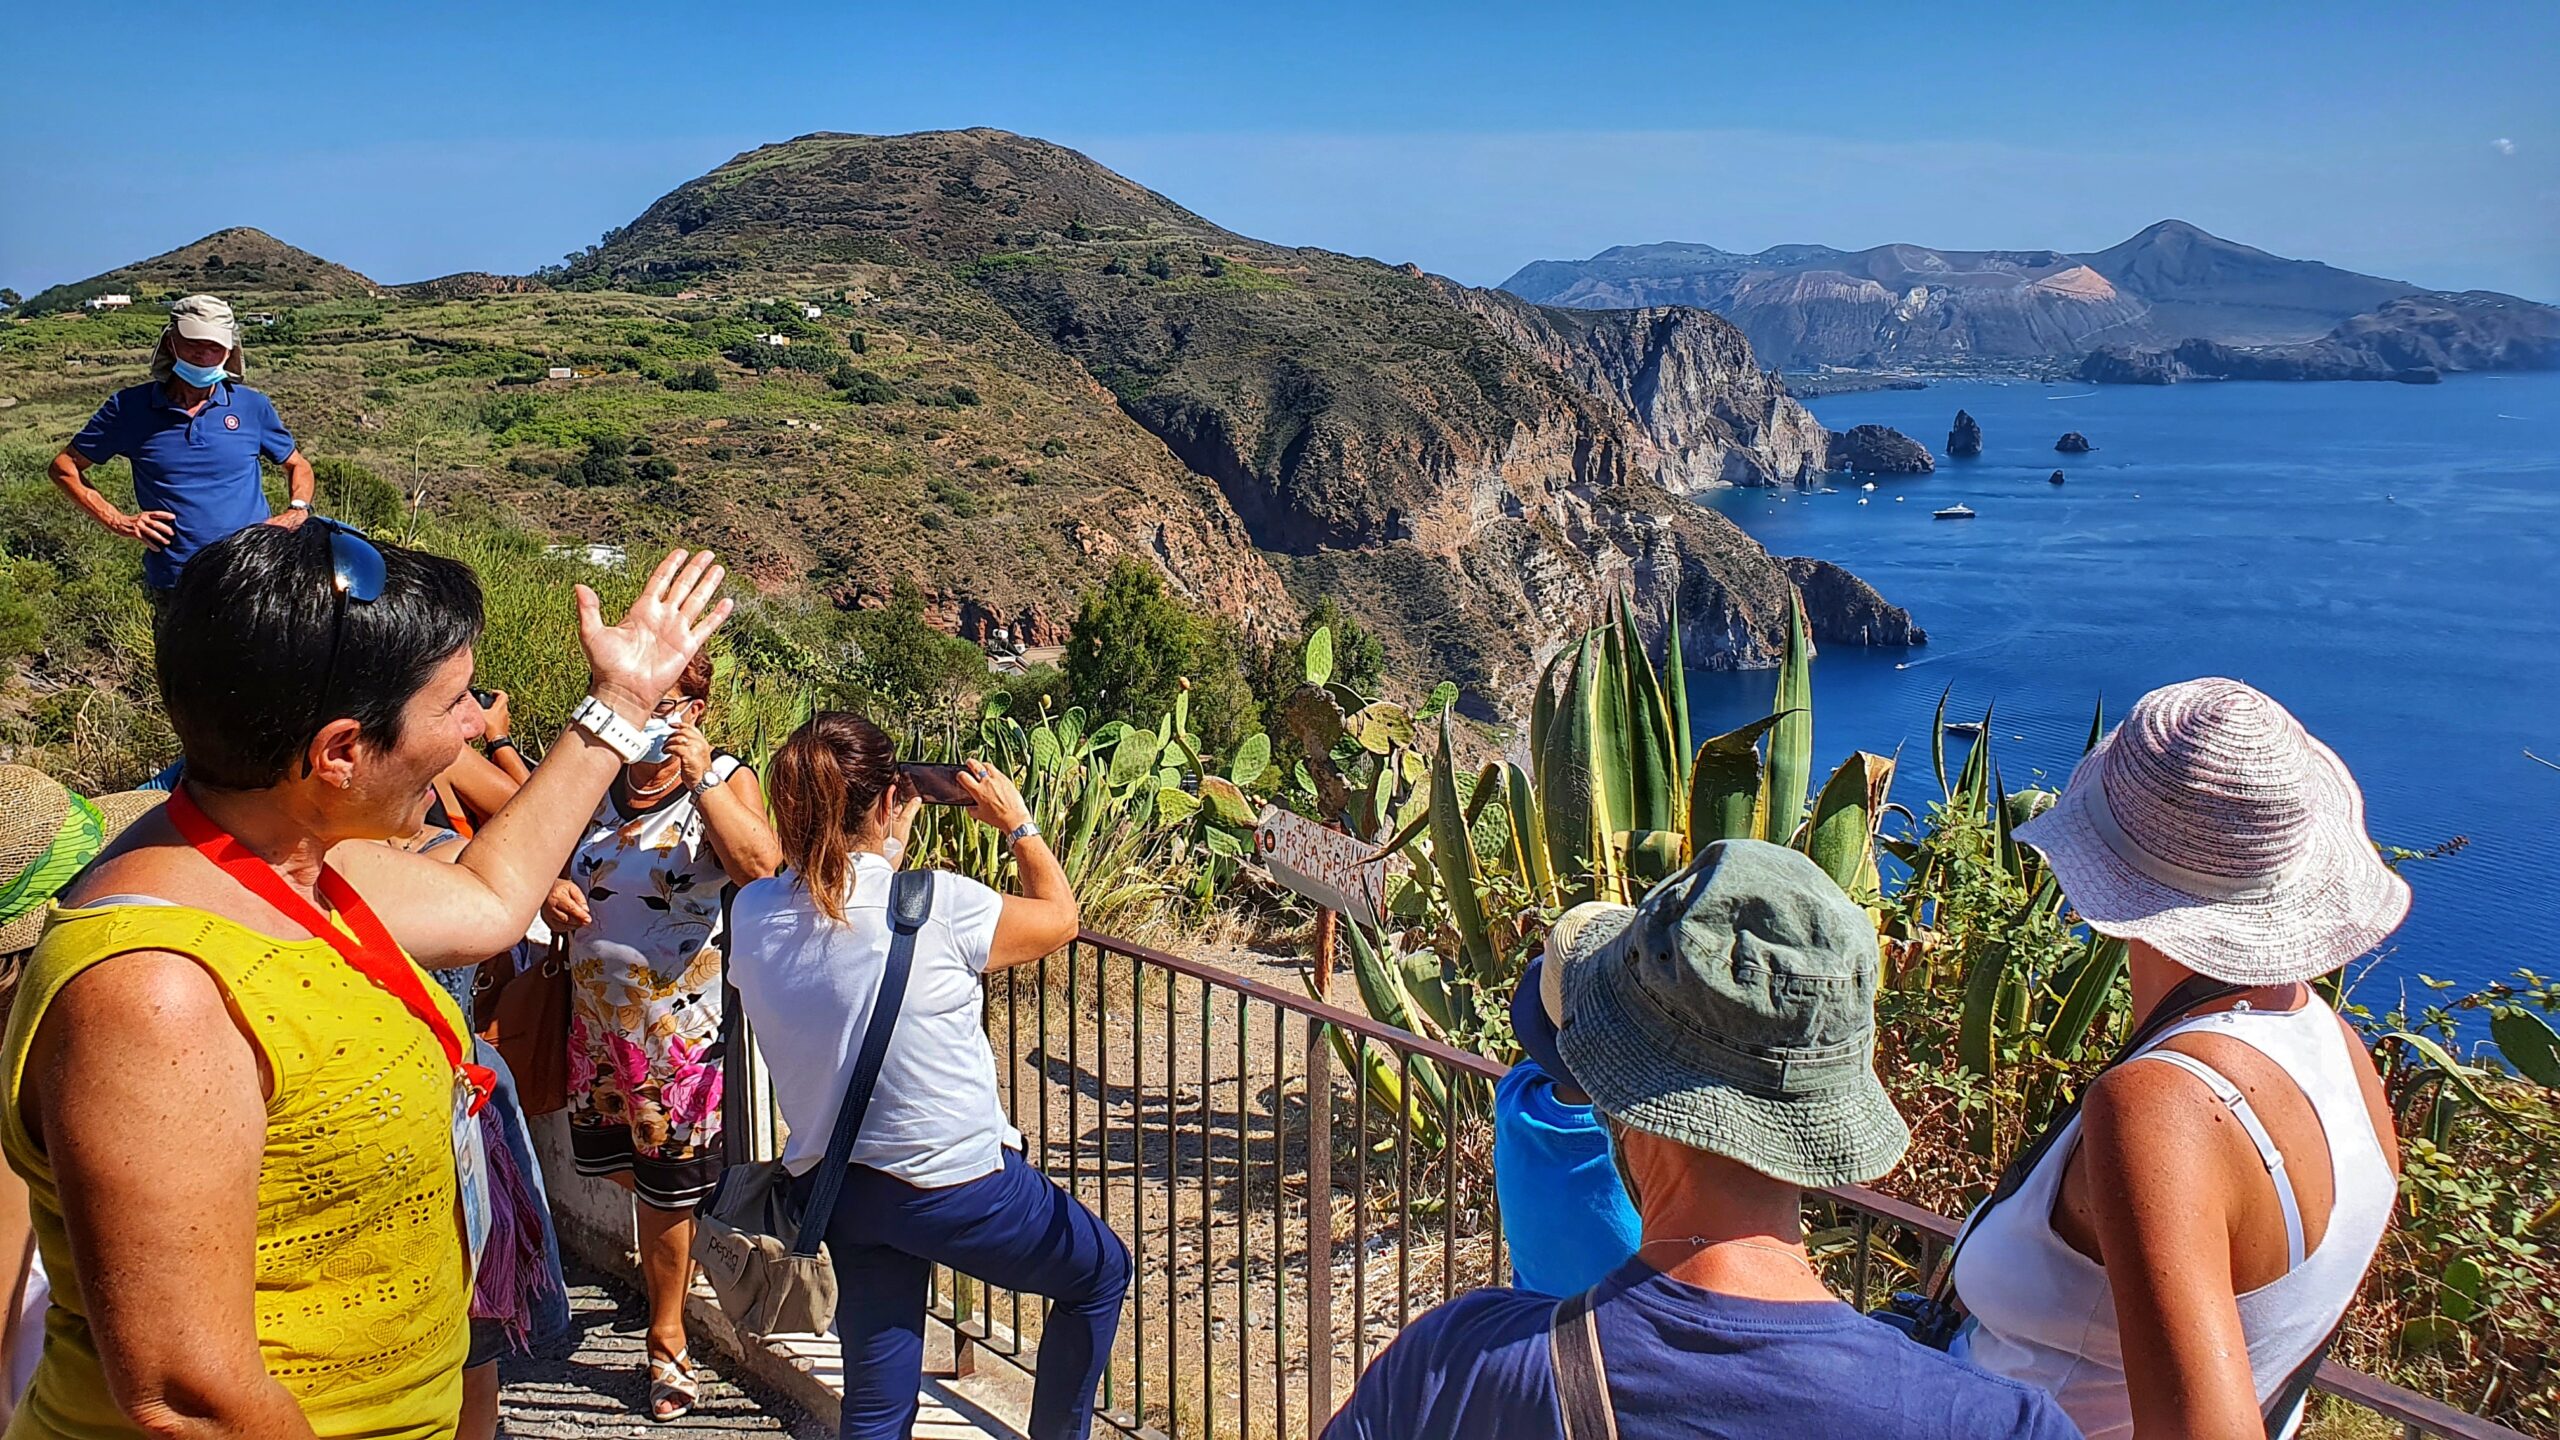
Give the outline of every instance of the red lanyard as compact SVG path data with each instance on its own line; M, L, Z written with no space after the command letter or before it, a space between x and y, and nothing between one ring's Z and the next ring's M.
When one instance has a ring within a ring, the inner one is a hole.
M402 951L373 910L334 869L323 863L317 886L355 933L351 936L285 883L276 871L204 813L181 784L163 807L180 834L201 854L238 883L330 945L356 971L393 996L435 1035L449 1063L472 1086L471 1112L477 1113L494 1089L495 1075L487 1068L466 1062L461 1041L428 997L424 976Z

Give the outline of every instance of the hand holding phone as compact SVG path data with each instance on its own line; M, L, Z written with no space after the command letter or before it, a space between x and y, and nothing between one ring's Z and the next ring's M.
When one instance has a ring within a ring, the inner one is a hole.
M918 762L901 762L898 766L899 777L908 791L926 804L968 806L976 803L975 797L960 784L961 765Z

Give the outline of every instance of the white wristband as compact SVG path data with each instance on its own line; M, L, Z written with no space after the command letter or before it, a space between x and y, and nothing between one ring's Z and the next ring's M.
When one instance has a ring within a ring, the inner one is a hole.
M573 726L583 730L616 754L626 765L637 762L649 749L649 742L642 732L593 695L583 698L570 717Z

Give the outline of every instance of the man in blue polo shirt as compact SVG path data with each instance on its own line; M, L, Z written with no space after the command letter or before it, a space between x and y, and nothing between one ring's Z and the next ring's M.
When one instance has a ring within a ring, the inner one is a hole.
M254 523L297 525L308 515L314 490L314 473L266 395L245 386L237 330L229 305L215 297L200 294L177 302L154 355L150 382L114 393L54 460L49 473L70 498L103 527L145 545L144 584L156 601L173 587L186 560L199 550ZM137 512L125 514L86 480L85 470L119 455L130 460ZM263 454L283 467L291 500L285 512L271 516L261 483L259 457Z

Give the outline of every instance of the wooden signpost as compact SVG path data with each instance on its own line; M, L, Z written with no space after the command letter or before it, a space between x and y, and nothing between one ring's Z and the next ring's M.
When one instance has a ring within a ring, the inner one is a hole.
M1377 926L1383 920L1385 883L1390 865L1401 865L1397 858L1375 859L1376 845L1280 808L1267 808L1256 824L1255 853L1276 882L1325 910L1342 912L1362 924Z
M1379 926L1385 915L1385 885L1389 868L1402 863L1393 857L1377 857L1375 844L1274 806L1260 816L1255 833L1255 852L1274 882L1319 906L1313 938L1312 973L1316 999L1328 1003L1338 919L1347 914L1357 923ZM1320 1023L1311 1020L1307 1028L1309 1309L1319 1320L1311 1329L1308 1375L1308 1411L1312 1425L1332 1416L1335 1398L1332 1379L1332 1148L1333 1054Z

